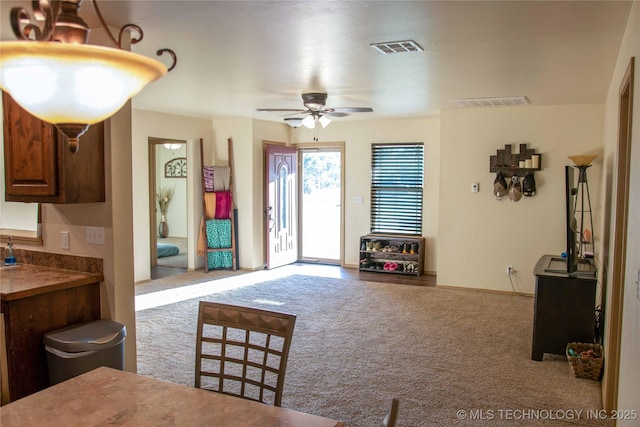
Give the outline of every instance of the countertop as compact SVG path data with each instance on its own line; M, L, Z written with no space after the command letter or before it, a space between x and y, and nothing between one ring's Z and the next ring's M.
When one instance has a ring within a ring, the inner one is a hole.
M343 423L327 418L184 385L176 384L106 367L100 367L4 406L0 412L0 425L5 426L94 426L98 425L121 426L197 426L292 427L344 427Z
M102 281L104 278L102 274L84 272L45 267L29 264L18 264L13 266L0 266L0 300L7 301L29 297L54 291L72 288Z

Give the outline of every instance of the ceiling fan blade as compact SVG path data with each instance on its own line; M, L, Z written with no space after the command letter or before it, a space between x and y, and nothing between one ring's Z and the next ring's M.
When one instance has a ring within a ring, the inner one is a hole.
M300 109L287 109L267 108L259 108L255 110L257 111L255 112L284 112L299 113L303 113L307 111L308 110Z
M291 111L286 114L283 115L286 116L298 116L302 115L303 117L303 118L308 114L308 110L297 110L292 112Z
M323 114L332 117L342 117L349 116L349 114L342 112L326 112Z
M363 107L339 107L337 108L332 108L333 112L356 113L359 112L373 112L373 108Z

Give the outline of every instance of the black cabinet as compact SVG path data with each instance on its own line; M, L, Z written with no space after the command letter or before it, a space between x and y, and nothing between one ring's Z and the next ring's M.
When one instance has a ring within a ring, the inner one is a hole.
M592 274L582 275L571 275L559 272L549 272L547 267L552 258L558 258L551 255L544 255L537 263L534 272L536 279L532 349L531 360L542 361L544 353L559 354L565 354L567 343L572 342L592 343L594 339L596 283L595 269L592 269Z

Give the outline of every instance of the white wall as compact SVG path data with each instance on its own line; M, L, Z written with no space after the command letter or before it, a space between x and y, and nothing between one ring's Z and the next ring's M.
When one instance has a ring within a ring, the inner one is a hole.
M189 268L201 268L204 264L202 258L196 256L197 236L202 210L202 204L193 201L201 201L201 182L199 168L199 139L203 139L205 145L211 145L212 137L212 124L211 120L187 117L140 110L133 110L132 128L133 140L132 144L133 192L135 196L133 200L134 243L135 255L135 282L150 280L150 261L149 179L148 150L150 137L164 139L187 140L188 176L186 181L187 189L187 206L192 207L187 216L187 234L189 240L188 259Z
M622 328L618 396L617 409L638 410L638 396L640 396L640 367L637 362L640 358L640 292L636 281L640 275L640 204L640 2L636 1L633 5L613 76L605 106L606 119L605 132L605 149L606 169L604 182L606 193L613 195L616 191L615 178L617 171L617 150L619 88L631 57L635 56L635 79L632 127L631 172L630 178L626 268L623 289ZM638 420L620 420L617 425L626 426L638 425ZM612 228L616 210L611 205L608 220ZM605 324L611 315L609 303L605 308ZM608 291L613 286L609 276L606 285ZM611 253L611 260L619 254ZM611 296L607 291L608 302Z
M564 166L573 164L567 157L574 154L595 153L601 154L588 171L588 177L595 223L601 209L599 205L599 185L602 167L603 105L547 106L502 107L447 110L442 112L441 135L440 221L438 229L438 284L513 292L505 268L508 263L518 272L513 284L517 292L534 293L533 267L542 254L560 254L565 248L565 231ZM495 173L489 173L490 156L512 142L514 152L519 152L519 144L524 143L542 155L542 170L535 173L537 192L534 197L524 197L517 203L506 198L498 202L492 192ZM480 193L471 193L470 187L472 182L480 182ZM597 244L601 237L597 228L594 232Z
M254 205L253 192L260 191L259 187L254 188L253 177L258 171L254 171L253 158L254 154L253 141L253 123L251 119L245 118L221 118L213 120L213 143L210 149L204 151L205 165L229 166L228 149L228 139L231 138L233 142L233 155L234 159L232 167L233 180L232 185L232 194L234 207L238 209L238 220L235 225L238 232L237 246L239 253L239 268L252 270L259 267L261 260L254 257L254 246L258 245L254 233L255 228L253 211L260 208Z
M301 127L291 130L292 142L299 144L312 142L315 135L320 141L345 141L345 180L344 184L345 198L345 265L357 268L359 261L359 237L369 232L370 222L370 172L371 144L389 142L423 142L425 149L425 176L423 210L423 235L426 241L425 271L435 272L437 259L436 254L437 250L436 243L438 236L438 199L440 172L440 121L436 118L423 118L419 119L408 119L340 122L336 119L325 129L311 130ZM362 197L365 203L354 203L354 197Z

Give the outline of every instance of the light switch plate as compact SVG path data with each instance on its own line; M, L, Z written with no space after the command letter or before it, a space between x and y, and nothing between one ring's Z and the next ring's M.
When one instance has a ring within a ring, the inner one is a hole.
M104 227L95 227L88 226L86 229L86 242L90 244L95 244L104 245Z
M70 239L69 232L67 231L61 231L61 248L66 250L70 249Z

